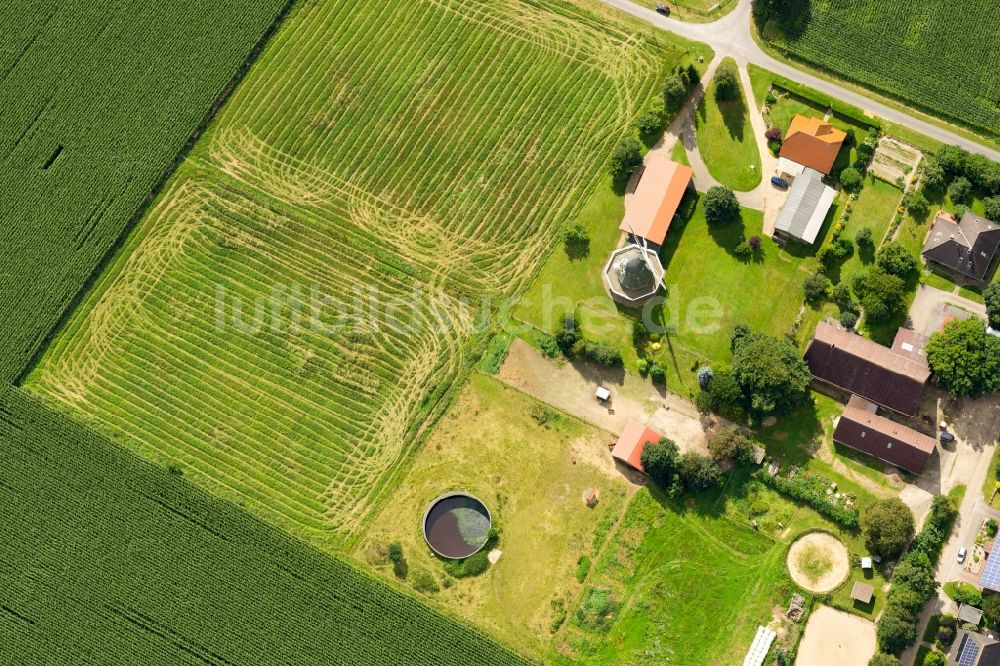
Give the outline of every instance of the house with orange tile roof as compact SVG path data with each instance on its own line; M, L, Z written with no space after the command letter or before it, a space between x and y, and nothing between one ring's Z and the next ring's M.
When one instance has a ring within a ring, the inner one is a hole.
M819 118L796 115L792 120L783 142L779 155L779 172L795 177L801 173L803 169L809 168L828 176L831 172L841 147L847 134Z
M645 240L654 250L658 250L663 243L671 223L692 180L693 172L692 168L670 160L654 152L649 157L640 176L635 192L628 198L625 214L620 225L621 230L631 235L633 242L638 243L640 238Z
M634 420L629 420L626 424L612 450L612 457L639 471L644 472L641 462L641 454L647 444L658 442L662 437L658 432Z

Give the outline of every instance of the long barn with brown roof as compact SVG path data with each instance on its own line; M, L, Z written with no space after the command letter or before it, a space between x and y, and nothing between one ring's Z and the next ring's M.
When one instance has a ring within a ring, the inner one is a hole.
M936 447L936 440L908 427L876 414L876 405L856 396L852 396L838 422L833 436L834 442L862 452L916 474L923 472Z
M821 321L805 354L805 359L814 378L834 387L860 396L882 407L910 416L916 415L923 389L931 373L925 359L914 353L899 353L870 340ZM896 334L907 338L907 342L899 345L901 351L912 346L910 332Z

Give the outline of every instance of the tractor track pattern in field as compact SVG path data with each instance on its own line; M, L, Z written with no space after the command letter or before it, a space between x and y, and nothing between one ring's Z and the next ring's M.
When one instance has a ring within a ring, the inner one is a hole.
M638 40L625 29L597 24L575 7L545 0L483 4L469 0L426 0L406 4L325 0L297 8L138 228L127 253L113 265L26 382L26 386L149 458L179 465L191 479L325 548L357 533L384 491L382 487L443 407L442 393L464 372L479 299L508 296L520 289L552 245L553 236L601 176L605 157L652 93L671 53ZM303 288L336 301L337 326L302 321ZM377 322L358 302L407 303L417 291L428 307L383 311Z

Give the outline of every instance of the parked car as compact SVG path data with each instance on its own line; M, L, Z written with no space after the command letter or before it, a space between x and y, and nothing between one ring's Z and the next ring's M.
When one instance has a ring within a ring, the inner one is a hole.
M965 559L967 554L967 550L965 547L961 547L958 552L957 557L957 563L963 563Z
M955 437L950 433L946 431L940 432L940 441L943 443L947 443L955 441Z
M656 11L661 14L665 16L670 16L671 9L665 4L661 3L657 3L656 7Z
M789 185L788 181L778 176L773 176L771 179L771 183L777 187L781 189L788 189Z

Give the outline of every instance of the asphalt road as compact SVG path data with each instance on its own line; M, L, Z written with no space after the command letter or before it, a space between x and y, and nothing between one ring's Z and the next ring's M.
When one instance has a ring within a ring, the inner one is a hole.
M1000 163L1000 150L993 149L912 116L904 112L884 105L866 96L820 78L772 57L766 53L756 44L751 35L751 0L741 0L736 9L715 22L697 24L683 22L657 14L654 10L636 4L631 0L601 0L604 4L618 9L655 26L687 38L709 44L719 56L731 56L741 65L753 63L794 81L801 83L888 120L908 127L944 143L960 146L971 152L980 153Z

